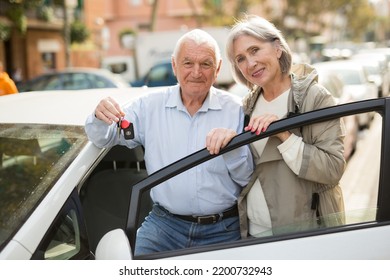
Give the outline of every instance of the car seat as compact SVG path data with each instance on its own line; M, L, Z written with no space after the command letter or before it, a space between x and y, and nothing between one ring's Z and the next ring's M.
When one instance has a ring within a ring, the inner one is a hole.
M84 188L82 201L90 245L91 250L94 252L99 241L106 232L117 228L126 229L126 224L131 195L131 187L141 180L147 177L146 170L140 167L143 160L143 148L140 146L134 149L130 149L123 146L114 146L107 154L101 162L102 165L111 162L111 168L100 169L90 177L83 188ZM141 201L141 209L140 224L152 208L152 203L150 197L149 192L145 192ZM136 167L132 167L135 163ZM125 164L118 164L125 162Z

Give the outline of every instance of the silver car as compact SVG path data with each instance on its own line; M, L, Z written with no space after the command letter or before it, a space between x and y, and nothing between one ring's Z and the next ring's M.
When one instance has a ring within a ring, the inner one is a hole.
M378 88L374 81L369 81L368 74L362 64L359 64L358 62L350 60L337 60L333 61L319 62L312 65L320 72L329 71L336 73L341 80L343 81L344 85L344 92L341 98L343 100L358 101L376 98L378 98ZM359 126L362 128L368 127L370 125L372 118L372 114L367 113L359 115Z
M19 92L53 90L78 90L100 88L127 88L131 86L118 74L114 74L106 69L91 68L75 67L52 71L38 76L32 79L18 85Z

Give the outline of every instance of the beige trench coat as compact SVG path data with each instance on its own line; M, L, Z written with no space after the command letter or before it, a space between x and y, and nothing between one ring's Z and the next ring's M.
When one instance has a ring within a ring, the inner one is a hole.
M280 233L285 231L298 230L341 224L345 223L343 213L336 215L331 214L344 211L343 195L339 183L345 168L345 160L343 154L343 144L344 132L341 120L332 120L290 131L303 138L304 148L302 165L298 176L287 166L277 148L281 141L276 137L270 137L261 156L257 155L256 151L252 148L256 167L250 182L243 190L238 199L241 233L242 238L248 237L248 225L246 196L258 177L261 184L270 214L273 233ZM291 76L292 86L289 97L289 105L288 112L295 113L301 113L329 106L335 105L335 100L325 88L317 84L317 72L308 65L300 65L295 67ZM248 95L244 102L244 108L247 115L251 113L261 89ZM319 202L312 210L313 194L319 194Z

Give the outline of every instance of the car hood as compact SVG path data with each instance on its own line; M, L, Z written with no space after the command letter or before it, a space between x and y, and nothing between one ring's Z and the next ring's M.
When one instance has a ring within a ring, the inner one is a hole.
M351 101L358 101L373 98L377 97L375 96L377 92L376 86L373 84L371 85L345 85L344 88L344 95L348 96Z
M123 104L129 102L151 90L144 88L133 88L119 89L113 88L111 89L94 89L70 91L39 91L22 93L4 96L0 97L0 123L34 123L55 124L84 125L87 116L92 113L101 99L110 96L114 98L119 104Z

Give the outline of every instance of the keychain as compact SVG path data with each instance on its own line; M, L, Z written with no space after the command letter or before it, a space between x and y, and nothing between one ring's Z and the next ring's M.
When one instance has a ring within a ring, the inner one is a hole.
M122 118L122 120L121 118L117 124L118 136L119 139L121 132L123 129L124 137L126 140L133 139L134 137L134 130L133 123L130 122Z

